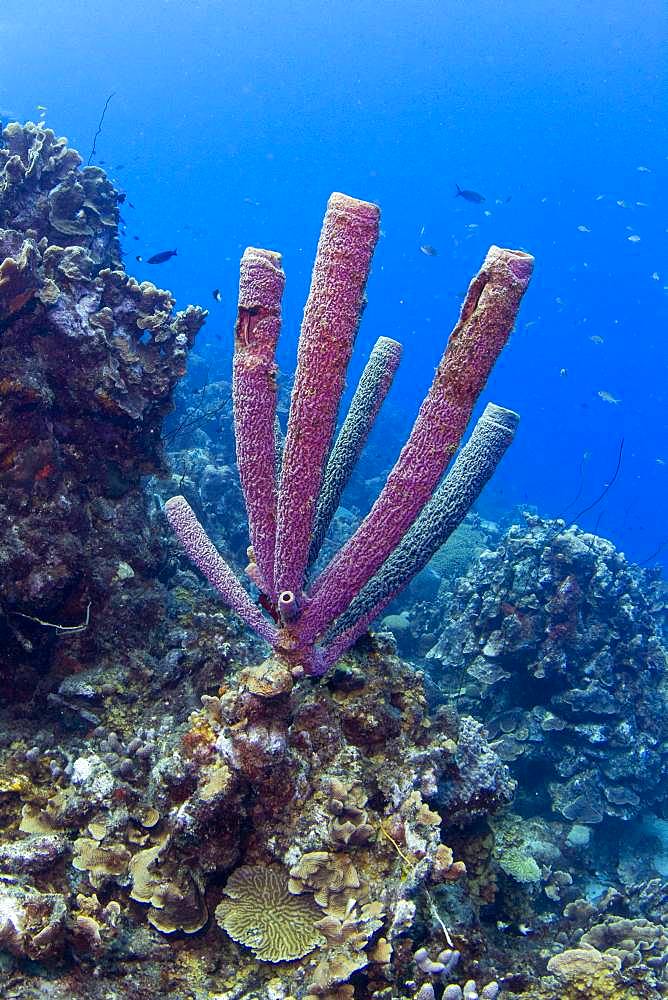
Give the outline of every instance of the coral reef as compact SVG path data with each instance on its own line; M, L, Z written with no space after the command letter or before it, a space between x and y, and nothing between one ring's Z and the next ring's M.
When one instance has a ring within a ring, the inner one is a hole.
M10 127L2 162L2 360L21 389L2 396L2 412L24 436L2 469L5 511L1 565L4 686L13 703L0 712L0 991L9 998L231 1000L647 1000L667 996L668 885L662 870L666 821L646 809L661 804L663 655L652 616L652 583L603 540L536 519L502 539L498 527L471 516L395 611L422 651L435 647L428 674L401 660L389 633L365 636L322 675L304 676L287 657L266 658L264 644L227 610L166 537L159 501L182 490L236 574L243 570L247 532L242 489L255 495L251 577L280 591L266 512L267 482L256 482L252 448L235 463L229 396L250 421L275 487L283 434L252 399L270 399L281 417L285 398L275 386L272 342L278 331L282 277L277 256L252 250L243 261L234 384L210 381L192 353L178 411L167 424L168 468L159 443L164 421L201 313L173 314L171 296L123 275L116 250L118 197L95 172L82 171L67 144L38 126ZM328 506L313 500L314 527L325 523L396 367L397 345L381 340L333 452ZM352 629L420 563L435 521L452 526L452 503L437 511L428 504L416 541L367 593L369 604L344 621ZM496 422L494 408L460 454L455 519L465 510L475 475L492 471L498 452L481 463L475 452ZM573 764L591 772L585 793L606 822L566 815L561 795ZM366 272L355 255L353 285L343 289L348 338L355 335ZM339 511L314 574L361 521L361 509ZM56 469L30 479L28 458L43 440ZM441 663L465 679L456 702L445 699ZM624 735L636 742L648 775L632 759ZM312 561L316 547L304 537L299 560ZM264 600L261 621L275 627ZM499 443L513 436L502 420Z
M652 610L656 580L629 564L610 542L577 529L529 515L524 524L511 527L496 548L484 551L461 579L443 582L438 601L438 620L447 623L427 657L435 678L443 671L462 679L460 705L484 720L494 748L524 786L535 794L537 771L553 810L575 825L600 823L605 817L630 819L665 800L668 775L667 660Z
M447 906L436 894L465 880L466 869L441 840L442 816L426 802L435 797L443 775L454 789L460 781L456 762L459 723L451 729L429 722L421 680L380 643L367 653L345 660L331 678L269 694L262 682L261 665L230 668L218 694L203 693L202 707L179 720L162 710L160 729L151 731L127 720L118 733L101 724L88 738L74 735L60 743L59 775L53 779L53 753L36 743L24 750L19 744L4 758L2 791L4 856L24 859L0 885L1 911L8 916L0 941L18 960L37 956L66 970L73 954L78 968L97 967L99 977L118 974L119 965L156 958L140 973L146 983L159 974L165 935L176 955L184 953L179 931L192 938L195 955L212 948L218 956L214 966L200 973L210 988L234 980L239 997L270 989L275 962L281 963L281 981L297 995L327 996L343 989L354 972L378 998L394 979L411 981L411 969L423 976L443 975L454 988L454 962L445 961L444 947L451 932L463 957L467 943L456 928L447 931ZM438 961L428 966L411 942L441 940ZM488 751L485 758L498 776L502 766ZM490 812L505 803L487 792ZM206 996L203 992L173 992L174 996Z
M162 422L171 405L172 390L185 371L186 357L206 313L195 307L174 315L172 296L148 282L140 284L121 270L118 240L119 197L99 167L79 169L80 156L43 126L10 124L4 131L0 154L0 438L0 674L4 697L24 697L46 672L74 673L103 649L116 654L120 630L137 653L146 646L146 628L160 620L165 596L155 578L166 549L151 529L147 501L140 487L140 476L165 469L160 438ZM58 635L70 633L66 661L59 660Z
M95 166L87 166L79 170L82 160L77 151L69 147L65 138L58 137L42 124L10 122L2 132L3 144L0 148L0 227L22 233L36 243L46 239L46 246L83 247L100 268L121 269L121 257L118 231L119 207L125 197L116 191L103 170Z

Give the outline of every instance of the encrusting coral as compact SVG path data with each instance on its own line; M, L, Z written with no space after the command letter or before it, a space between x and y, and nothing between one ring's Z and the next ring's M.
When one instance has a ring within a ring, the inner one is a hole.
M288 872L278 866L242 866L233 872L225 887L225 893L229 898L221 902L216 909L216 919L232 938L252 949L259 960L270 962L289 961L303 957L323 942L322 934L318 932L317 921L321 915L317 907L308 895L295 895L288 890Z

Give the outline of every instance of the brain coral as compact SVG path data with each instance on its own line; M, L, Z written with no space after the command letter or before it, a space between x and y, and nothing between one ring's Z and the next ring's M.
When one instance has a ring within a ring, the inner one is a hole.
M259 960L271 962L291 961L302 957L324 942L314 923L323 915L310 896L291 894L288 889L288 873L279 866L242 866L231 874L224 891L230 898L221 902L215 912L217 921L234 940L252 949Z

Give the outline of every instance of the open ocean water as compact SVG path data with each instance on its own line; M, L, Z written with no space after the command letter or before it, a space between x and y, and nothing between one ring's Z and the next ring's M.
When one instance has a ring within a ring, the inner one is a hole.
M139 279L156 275L133 259L170 247L179 252L158 274L180 303L201 302L213 313L197 348L213 367L229 368L238 259L246 244L280 248L289 277L285 305L284 364L290 367L324 201L334 189L380 203L384 229L368 291L370 302L358 340L360 357L381 332L406 344L397 400L409 422L425 390L468 283L490 242L527 247L537 258L536 275L513 341L495 371L488 396L521 412L522 429L485 502L534 505L547 515L574 514L596 498L614 473L623 438L622 464L613 491L581 523L610 537L635 560L664 560L667 459L665 444L666 292L666 136L668 11L660 1L645 4L642 14L627 0L606 3L348 3L126 2L7 3L1 13L0 107L23 118L41 117L87 156L105 100L113 93L94 157L127 193L124 247L127 264ZM456 184L484 194L482 205L455 198ZM425 243L439 250L436 258L419 253ZM211 302L212 289L221 288L221 304Z

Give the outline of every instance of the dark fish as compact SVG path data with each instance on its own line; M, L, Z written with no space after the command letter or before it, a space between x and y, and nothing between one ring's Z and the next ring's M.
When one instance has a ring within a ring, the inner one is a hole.
M165 262L177 254L177 250L168 250L156 254L147 259L147 263L152 264L159 264Z
M420 251L425 255L433 257L437 256L438 252L434 246L426 244L420 246Z
M460 197L470 202L479 204L485 201L485 196L475 191L462 189L456 184L457 191L455 197Z
M212 295L215 301L217 302L221 302L222 300L222 296L220 290L217 288L213 290Z

